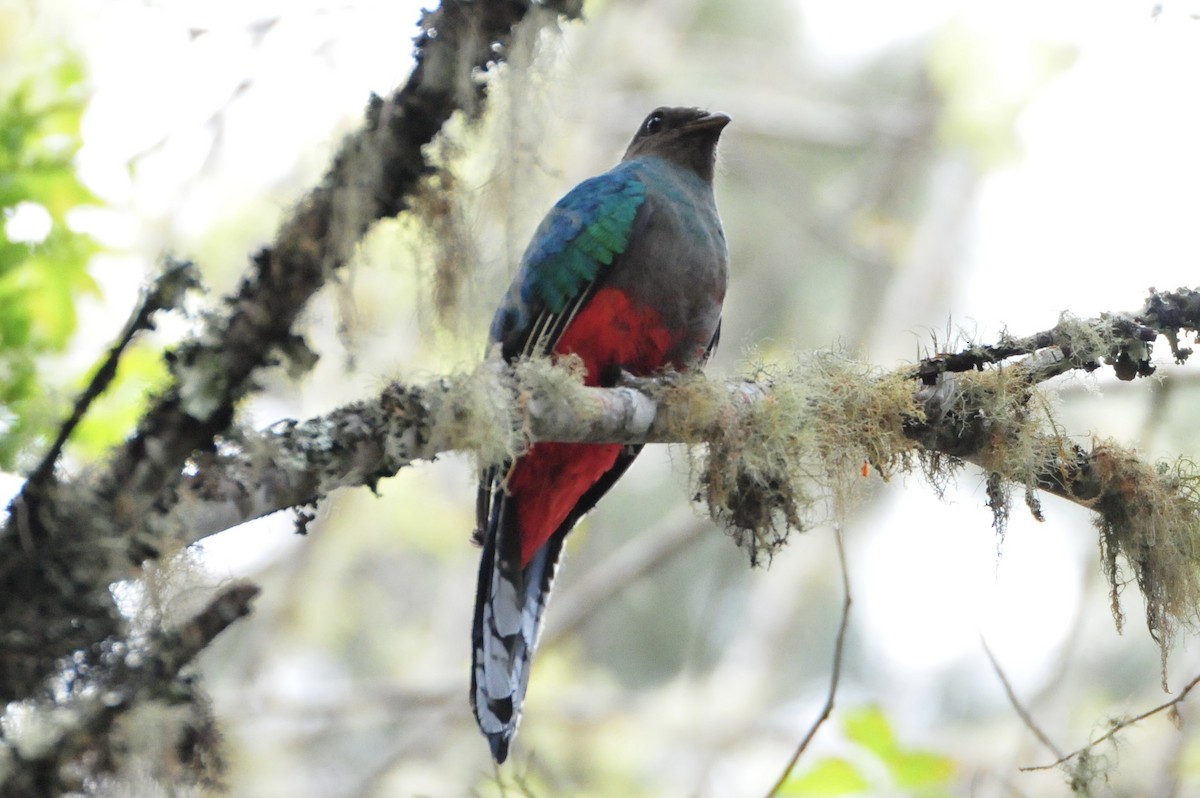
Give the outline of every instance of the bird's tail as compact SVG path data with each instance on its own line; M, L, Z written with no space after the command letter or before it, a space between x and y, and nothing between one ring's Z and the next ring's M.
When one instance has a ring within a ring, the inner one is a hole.
M486 527L481 530L483 547L478 584L473 632L473 658L471 700L479 727L487 737L496 763L504 762L519 722L529 677L531 661L541 632L545 608L565 539L565 531L553 535L525 567L521 568L521 545L516 523L515 502L496 482L485 478L480 490L491 489L491 495L486 498Z

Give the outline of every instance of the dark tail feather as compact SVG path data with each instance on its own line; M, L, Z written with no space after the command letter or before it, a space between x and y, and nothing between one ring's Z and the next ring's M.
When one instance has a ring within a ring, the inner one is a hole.
M567 534L621 476L640 452L641 446L626 447L613 466L582 497L560 527L522 570L520 534L516 516L516 499L504 492L500 476L508 471L508 464L482 472L477 503L476 541L483 545L478 583L473 631L473 662L470 698L480 730L487 736L496 763L504 763L521 716L532 660L542 629L545 610Z
M491 506L481 559L473 634L473 657L471 701L480 728L487 737L496 763L504 762L519 721L529 678L531 661L539 639L546 605L565 537L565 531L555 535L538 551L525 569L520 568L520 542L515 520L515 501L499 490Z

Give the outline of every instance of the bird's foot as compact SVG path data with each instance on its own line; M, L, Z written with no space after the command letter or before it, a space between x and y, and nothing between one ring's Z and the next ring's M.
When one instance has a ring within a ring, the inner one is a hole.
M637 376L621 368L617 381L617 387L629 387L644 393L648 393L658 388L665 387L675 387L679 385L683 376L678 372L673 370L660 372L647 376Z

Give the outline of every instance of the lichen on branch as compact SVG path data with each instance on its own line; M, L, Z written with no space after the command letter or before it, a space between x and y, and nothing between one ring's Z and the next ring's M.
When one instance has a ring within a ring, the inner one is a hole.
M434 168L423 149L454 115L477 118L487 91L486 75L504 60L515 26L531 16L535 25L581 14L579 0L445 0L421 18L409 80L386 98L371 98L363 127L346 137L322 181L297 201L271 243L253 255L237 290L203 315L196 333L169 355L170 380L150 404L130 438L101 466L82 476L65 476L54 468L56 444L31 484L30 496L18 496L0 530L0 580L11 599L0 608L0 703L30 700L63 670L61 663L82 656L96 672L115 667L100 660L109 644L129 639L128 621L116 607L110 587L149 561L174 556L179 545L271 510L310 503L338 484L368 484L378 478L378 460L387 454L375 443L376 429L354 424L367 419L386 429L389 406L381 400L332 426L322 422L286 425L259 438L243 435L234 423L240 401L260 389L259 375L283 359L298 374L315 360L295 326L310 299L348 263L368 228L411 207L418 181ZM77 769L91 780L105 771L119 742L109 731L111 723L76 746L60 745L43 757L47 774ZM148 689L169 686L175 676L142 669L139 686ZM290 450L268 446L285 439L296 448ZM0 738L0 777L4 771L4 740ZM113 715L131 710L132 702L112 709Z
M761 391L756 401L732 401L717 414L719 420L696 463L697 499L705 502L710 514L748 551L753 565L772 555L786 540L788 529L802 530L831 513L842 513L865 492L864 465L886 479L898 471L911 471L921 447L905 433L905 425L923 419L923 412L915 399L912 383L899 374L885 372L839 352L819 352L805 356L789 367L757 367L746 379Z
M748 551L752 562L767 561L792 532L843 514L867 493L873 476L920 471L937 491L970 463L985 471L994 525L1002 536L1016 489L1039 521L1044 515L1040 497L1045 492L1095 510L1117 624L1124 622L1117 600L1128 570L1147 599L1147 625L1164 654L1180 624L1194 625L1200 605L1200 494L1195 467L1187 460L1153 466L1113 441L1097 440L1085 446L1066 434L1039 385L1070 370L1093 370L1106 363L1120 372L1124 357L1148 364L1152 346L1146 331L1166 317L1147 312L1078 319L1065 314L1053 330L1023 339L1006 338L1007 361L955 371L966 360L937 355L918 366L885 371L845 352L815 352L786 365L754 366L744 378L724 384L694 373L638 380L610 388L585 387L577 362L531 360L509 365L491 358L471 372L441 378L427 385L391 385L378 399L356 403L320 419L280 425L198 468L180 487L181 505L203 509L216 495L204 495L203 486L219 485L222 470L241 468L261 490L253 504L256 515L320 498L338 486L373 483L417 460L451 450L471 451L483 466L518 456L536 441L688 444L696 499ZM1172 307L1175 337L1197 322L1183 292L1154 293L1147 307ZM221 523L188 519L192 540L224 527L235 505L225 500ZM930 372L922 367L933 360L947 366ZM262 486L286 486L275 494ZM1002 349L984 347L995 358Z

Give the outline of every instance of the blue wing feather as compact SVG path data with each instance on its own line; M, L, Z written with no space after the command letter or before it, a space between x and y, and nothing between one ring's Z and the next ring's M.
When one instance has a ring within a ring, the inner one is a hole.
M574 300L586 293L587 289L628 245L638 212L645 200L646 190L634 163L623 163L608 172L580 183L550 210L535 232L522 260L520 273L493 322L491 340L514 344L513 351L521 351L525 347L515 345L531 332L534 321L542 311L558 316Z

